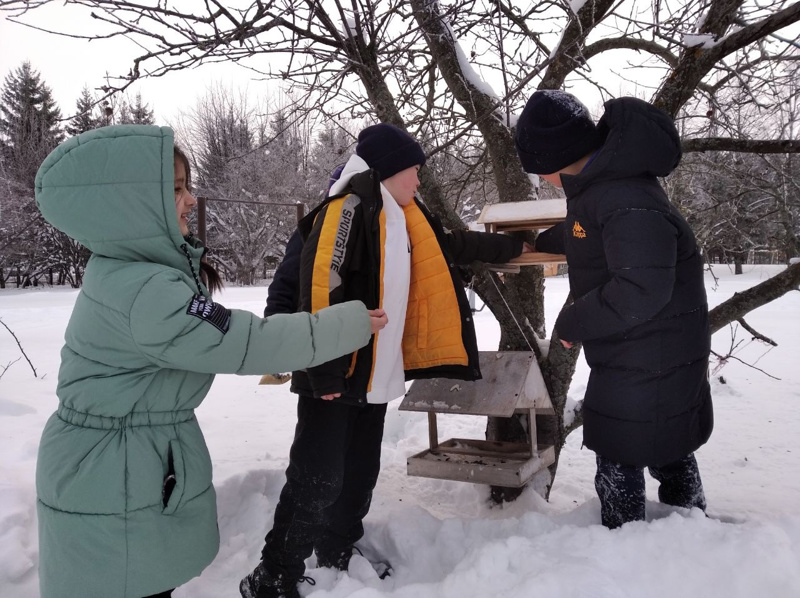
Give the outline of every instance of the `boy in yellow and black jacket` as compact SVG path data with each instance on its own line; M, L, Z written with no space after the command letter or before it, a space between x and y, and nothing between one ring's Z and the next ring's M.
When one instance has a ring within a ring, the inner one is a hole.
M326 200L298 225L304 242L292 244L294 256L287 253L286 262L296 261L300 250L299 293L272 285L269 294L298 298L297 310L313 311L357 297L369 307L385 309L390 323L368 345L355 353L293 374L291 389L299 395L298 419L286 480L259 566L241 582L240 590L243 597L299 596L296 585L303 577L306 558L316 551L318 565L347 569L356 541L363 536L362 520L367 513L380 466L380 452L387 402L405 394L405 380L439 377L472 380L480 378L476 337L468 302L456 266L477 261L503 263L523 253L523 242L503 235L465 231L448 232L414 195L419 183L417 172L426 161L421 147L406 132L384 122L362 130L356 149ZM292 277L280 278L293 285Z

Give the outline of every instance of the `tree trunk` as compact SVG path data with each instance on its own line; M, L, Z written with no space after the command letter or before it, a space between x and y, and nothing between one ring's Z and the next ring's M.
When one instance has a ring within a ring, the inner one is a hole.
M733 254L734 266L734 274L739 275L743 274L743 268L742 268L745 258L744 252L737 251Z
M476 87L469 74L464 73L458 55L457 44L439 11L439 4L425 0L411 0L415 18L424 33L432 55L449 88L469 119L480 131L485 142L501 202L513 202L533 199L537 196L530 179L524 171L517 155L512 130L503 121L502 115L498 113L499 101ZM498 320L501 330L500 351L533 351L541 364L542 356L536 341L545 337L544 304L544 281L542 267L524 267L519 274L509 274L502 278L484 268L479 268L473 287ZM486 439L513 442L528 442L528 416L516 416L511 418L487 418ZM491 496L495 502L514 500L523 489L492 487ZM562 376L562 371L550 367L544 378L548 387L569 387L569 379L547 380L548 375ZM560 447L564 440L559 438L554 443ZM532 234L527 240L534 241Z

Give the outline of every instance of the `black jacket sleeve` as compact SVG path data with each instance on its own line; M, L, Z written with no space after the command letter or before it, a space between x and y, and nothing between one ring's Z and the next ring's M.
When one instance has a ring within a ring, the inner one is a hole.
M650 209L629 209L614 210L600 217L605 256L611 279L604 284L591 290L561 312L555 326L560 338L572 342L589 340L617 334L653 318L668 304L672 296L675 280L678 230L665 213Z
M535 243L535 249L540 252L556 254L564 254L565 250L564 233L565 223L561 222L546 230L538 234Z
M446 233L445 237L449 254L458 265L467 265L476 261L491 263L506 263L511 259L521 255L523 247L523 241L503 234L456 230Z
M302 310L314 313L326 307L348 300L348 272L354 259L358 236L363 220L358 196L351 194L327 204L319 213L314 222L313 227L302 248L300 263L300 306ZM344 392L346 388L346 377L353 359L353 354L349 354L306 370L315 397Z
M303 241L300 232L297 228L290 238L287 244L284 258L276 270L272 283L268 286L268 294L264 316L265 317L275 314L295 313L298 308L300 269L300 263Z

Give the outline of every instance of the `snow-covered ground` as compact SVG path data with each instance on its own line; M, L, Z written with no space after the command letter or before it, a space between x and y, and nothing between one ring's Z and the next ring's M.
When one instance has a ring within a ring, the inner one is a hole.
M427 447L427 416L397 411L398 400L389 406L383 449L383 468L366 524L365 555L380 554L393 563L395 575L381 582L364 559L355 556L348 575L309 566L317 585L301 585L302 595L317 598L358 597L459 598L501 596L634 598L800 596L800 293L794 292L748 315L748 323L780 345L771 350L741 334L737 355L780 381L733 360L713 377L716 423L710 442L697 452L711 516L665 508L656 502L656 486L648 479L648 521L609 531L599 525L599 504L593 488L594 454L581 447L581 431L573 434L564 450L550 503L529 490L516 502L501 508L487 505L487 487L406 476L406 457ZM214 462L222 543L217 560L199 577L175 592L175 598L236 598L239 579L255 565L282 483L295 421L295 401L287 386L258 386L255 377L220 376L198 414ZM13 364L0 381L0 598L31 598L38 595L34 470L40 431L56 406L55 387L63 334L77 291L58 289L0 290L0 317L16 333L37 369L37 379L23 360ZM734 277L726 267L716 267L719 286L707 275L710 304L714 305L780 270L779 266L750 266L743 276ZM482 438L484 419L465 416L440 416L440 437ZM217 299L227 306L261 312L266 288L230 288ZM499 335L496 322L486 309L475 316L481 349L495 349ZM547 321L551 325L568 289L565 278L547 280ZM0 326L0 367L20 356L15 341ZM581 361L570 392L575 399L581 398L589 371ZM715 334L714 349L726 354L731 343L728 330Z

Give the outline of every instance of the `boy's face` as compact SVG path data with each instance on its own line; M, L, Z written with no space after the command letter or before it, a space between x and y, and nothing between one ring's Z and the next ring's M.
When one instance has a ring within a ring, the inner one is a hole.
M399 172L392 176L382 181L382 183L401 207L408 205L412 202L417 189L420 184L418 177L418 172L421 165L415 165Z
M561 175L561 171L550 174L543 174L537 175L542 179L546 181L552 185L558 188L562 188Z

